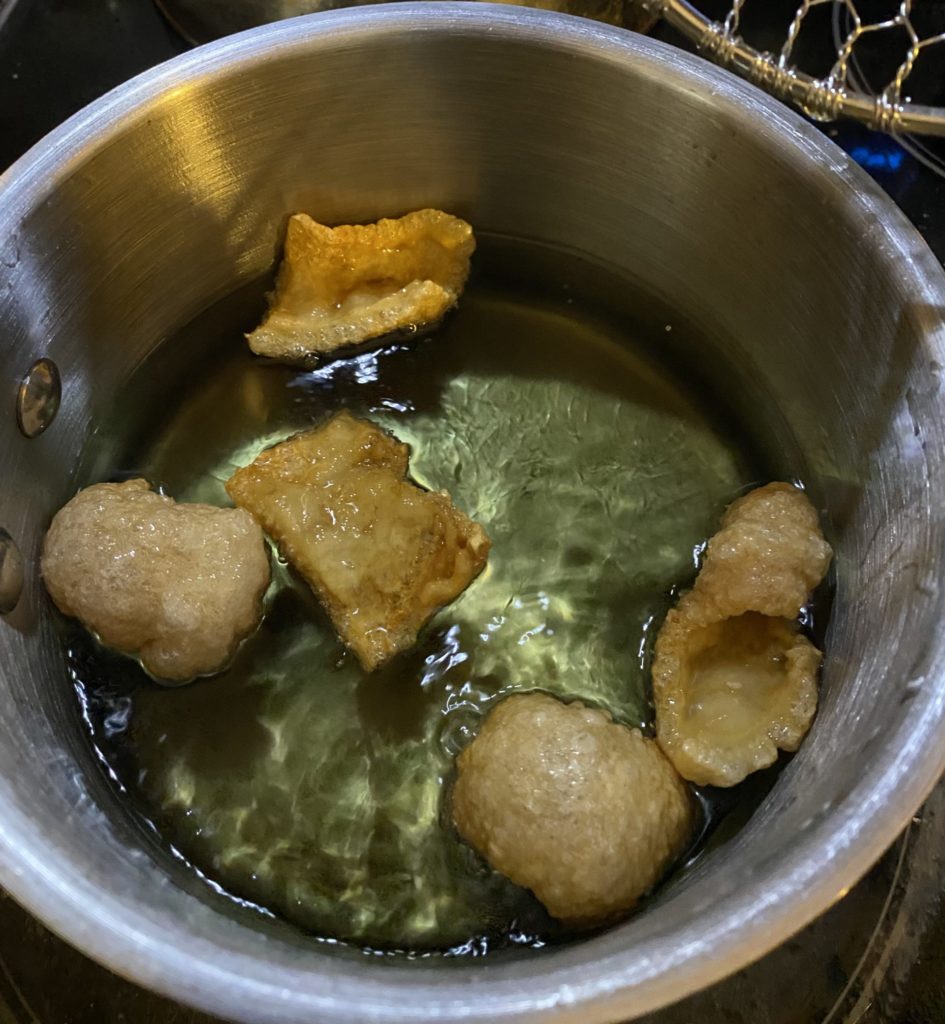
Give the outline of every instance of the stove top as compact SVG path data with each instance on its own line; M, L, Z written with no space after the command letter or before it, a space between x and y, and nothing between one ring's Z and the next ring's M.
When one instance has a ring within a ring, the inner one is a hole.
M945 1020L945 785L943 781L895 845L859 885L815 923L761 961L711 989L645 1019L644 1024L824 1024L943 1024ZM0 171L68 115L127 78L188 48L148 0L0 0ZM56 938L0 891L0 1024L213 1024L212 1018L169 1002L107 972ZM878 181L922 232L939 258L945 262L945 176L929 165L945 161L945 139L919 151L850 123L823 129ZM660 26L655 34L682 46L682 41Z

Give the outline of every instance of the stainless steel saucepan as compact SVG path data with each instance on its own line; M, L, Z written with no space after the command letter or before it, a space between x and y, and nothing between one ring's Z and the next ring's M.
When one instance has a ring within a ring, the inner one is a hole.
M284 22L188 54L121 87L66 123L0 178L0 365L7 408L0 426L0 525L22 556L26 587L15 610L0 620L0 884L57 932L123 976L225 1017L248 1022L600 1022L631 1018L708 984L763 954L841 897L896 836L945 767L945 643L942 583L945 557L945 414L939 388L945 353L945 276L915 230L844 154L786 108L709 64L629 33L545 12L484 5L419 4L361 8ZM483 229L559 244L607 262L706 326L706 360L734 408L773 446L797 445L813 491L833 522L837 579L820 713L805 745L745 830L641 914L606 933L536 955L447 963L387 961L314 944L289 928L227 913L175 864L158 860L127 817L86 744L37 573L37 549L52 512L70 496L85 434L144 355L209 304L271 267L284 214L302 208L328 221L360 220L428 205L457 211ZM62 408L46 431L27 440L14 413L20 382L36 359L52 359L63 376Z

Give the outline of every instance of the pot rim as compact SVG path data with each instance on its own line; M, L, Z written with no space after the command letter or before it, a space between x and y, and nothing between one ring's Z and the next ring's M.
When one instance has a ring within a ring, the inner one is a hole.
M366 1020L375 1022L478 1021L550 1019L588 1023L642 1015L705 987L764 955L811 921L855 884L900 833L945 769L945 641L930 636L930 670L911 703L898 746L891 742L843 802L816 820L779 856L777 882L761 872L699 919L674 932L671 948L654 938L587 964L556 969L549 956L515 962L514 973L478 965L437 972L385 970L382 978L368 968L343 978L266 963L247 955L226 953L201 936L169 933L113 893L96 892L64 854L49 850L28 815L18 810L0 778L0 883L19 903L84 953L133 981L211 1012L247 1021L316 1019L330 1021ZM311 53L383 34L423 31L528 41L580 57L617 64L631 63L684 89L707 91L726 115L762 137L799 170L842 179L853 205L889 258L900 263L915 301L945 309L945 273L923 239L881 189L841 150L798 114L727 72L658 41L568 15L492 4L426 2L360 7L300 17L241 33L183 54L124 83L67 120L0 175L0 240L12 232L22 217L95 152L142 117L171 90L250 70L260 63L295 52ZM936 358L945 366L945 325L928 340ZM945 499L930 480L929 506L943 507ZM945 448L939 443L930 456L945 466Z

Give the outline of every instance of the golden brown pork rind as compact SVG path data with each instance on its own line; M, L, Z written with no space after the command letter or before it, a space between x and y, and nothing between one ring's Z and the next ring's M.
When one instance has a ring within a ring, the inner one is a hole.
M409 448L373 424L342 411L317 430L301 433L263 452L252 464L237 471L225 485L234 502L251 513L277 542L281 551L321 600L343 642L353 650L366 670L373 670L399 652L412 646L421 627L439 608L455 599L484 568L490 543L483 529L454 507L447 494L424 491L406 478Z
M411 331L434 324L456 303L465 284L475 243L471 225L439 210L424 209L397 219L383 219L374 224L327 227L300 213L289 219L284 255L269 310L261 325L247 336L252 351L266 357L306 365L330 353L399 331Z
M611 720L608 714L575 702L567 705L545 694L531 693L508 696L490 713L475 740L457 759L458 774L453 793L453 817L459 833L497 870L521 886L530 888L553 916L578 927L605 923L628 911L653 886L685 848L694 828L695 814L691 795L655 742Z
M777 759L778 750L796 750L809 728L817 707L817 675L821 654L798 630L796 617L827 570L833 553L821 534L816 511L803 493L787 483L774 483L751 492L732 504L723 517L721 527L709 542L703 566L691 591L669 612L657 639L652 673L658 742L683 777L701 785L731 786Z
M821 534L817 512L804 493L788 483L777 482L755 489L732 503L723 515L719 531L709 541L703 565L692 591L691 603L697 603L703 616L716 619L753 611L766 615L795 618L827 571L833 553Z
M144 479L117 483L101 483L82 490L55 515L45 538L42 555L42 576L53 601L64 614L78 618L108 646L139 657L143 666L157 678L181 682L225 668L240 641L257 627L262 615L262 599L270 580L269 556L261 529L246 511L182 503L152 491Z

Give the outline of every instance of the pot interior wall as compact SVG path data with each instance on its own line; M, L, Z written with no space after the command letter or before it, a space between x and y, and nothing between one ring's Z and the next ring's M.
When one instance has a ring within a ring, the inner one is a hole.
M928 267L926 254L891 239L883 209L871 193L856 198L843 154L817 146L799 121L738 85L719 89L720 73L652 44L619 42L605 30L557 20L569 30L513 30L521 14L487 15L507 30L493 34L481 9L452 21L445 15L414 31L389 13L382 32L342 18L331 33L283 25L250 57L239 58L239 41L212 49L194 75L154 77L87 119L2 181L0 192L0 362L11 406L3 423L0 522L21 544L30 570L21 606L0 624L0 813L7 885L29 867L23 895L59 928L136 979L170 988L166 942L207 969L202 983L182 971L174 994L246 1019L299 1020L304 999L357 998L363 1013L392 1014L426 986L423 1006L456 1007L474 990L483 1019L496 1019L539 993L577 982L633 948L640 957L619 967L628 986L684 963L737 930L736 918L695 940L689 927L718 909L791 900L798 884L786 866L792 853L836 823L819 852L824 872L856 836L847 824L870 800L878 779L924 757L910 739L941 709L937 673L941 539L941 412L937 394L944 311L914 281ZM328 222L366 220L425 205L467 216L478 228L561 245L615 266L716 338L697 365L771 450L800 449L814 496L827 510L838 557L823 704L812 734L758 814L720 856L712 856L650 911L597 938L523 962L455 965L445 972L414 963L378 964L313 948L293 932L229 917L182 874L157 861L122 812L87 748L35 569L39 543L53 511L69 497L85 434L144 356L208 305L273 265L287 212L303 209ZM64 376L63 408L53 428L31 442L16 433L11 396L22 373L38 356L54 357ZM254 995L234 986L234 976L252 979Z

